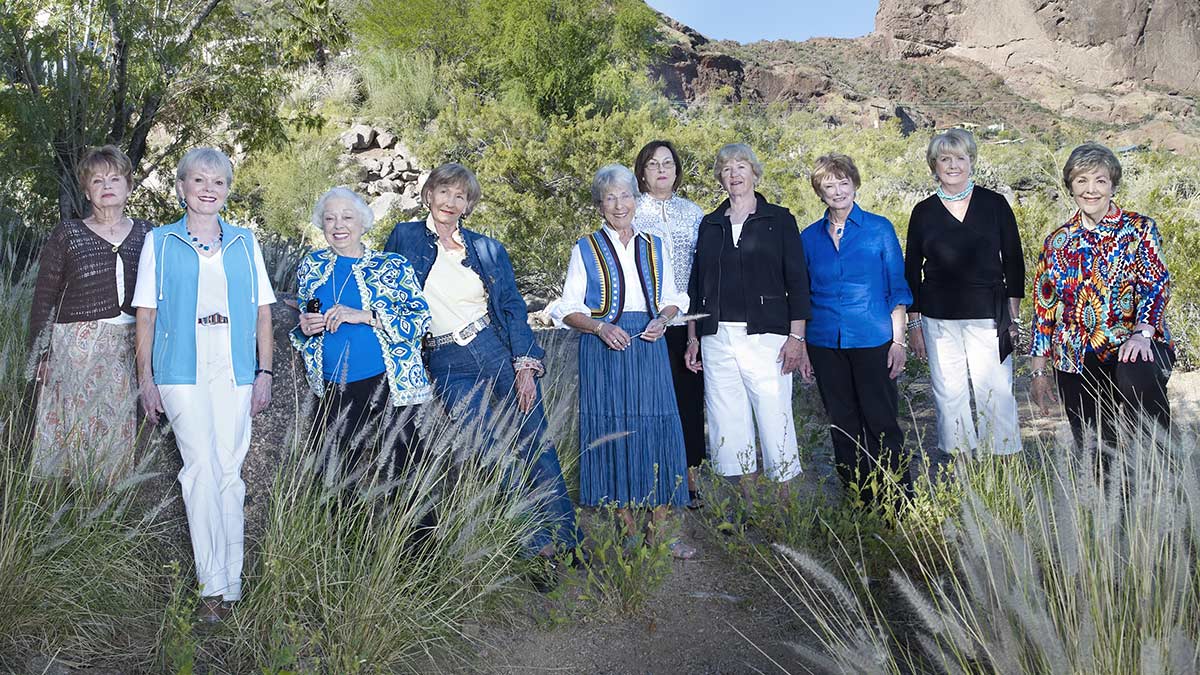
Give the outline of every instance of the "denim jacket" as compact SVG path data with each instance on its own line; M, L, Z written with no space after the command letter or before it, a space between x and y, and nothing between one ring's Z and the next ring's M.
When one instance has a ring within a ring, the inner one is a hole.
M486 290L489 316L503 344L508 347L515 366L535 361L540 372L544 351L538 344L528 323L527 306L517 287L514 272L508 253L499 241L460 226L460 232L466 252L466 263L480 278ZM423 288L437 256L437 235L428 229L424 220L396 224L385 246L386 251L400 253L412 263L419 284Z
M421 357L421 341L430 323L429 309L414 275L412 266L400 255L381 252L364 247L364 254L352 269L361 296L362 308L374 311L378 319L374 332L382 350L392 406L400 406L427 402L432 396L432 387ZM330 278L337 258L332 249L321 249L310 254L302 260L297 270L299 306L303 309L318 288ZM290 335L292 344L303 355L307 378L311 389L318 397L323 396L326 386L322 373L323 334L305 336L297 325Z

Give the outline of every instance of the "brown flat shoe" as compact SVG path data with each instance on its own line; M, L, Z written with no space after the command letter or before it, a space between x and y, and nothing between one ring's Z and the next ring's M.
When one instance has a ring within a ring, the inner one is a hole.
M201 602L196 611L196 616L199 621L206 624L214 624L222 622L228 615L230 610L226 603L223 602L221 596L209 596L201 599Z

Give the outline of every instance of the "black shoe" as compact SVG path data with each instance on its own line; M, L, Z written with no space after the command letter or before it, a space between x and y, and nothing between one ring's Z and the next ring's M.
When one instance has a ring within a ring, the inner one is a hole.
M686 507L690 510L697 510L703 508L704 505L697 490L689 490L689 502Z

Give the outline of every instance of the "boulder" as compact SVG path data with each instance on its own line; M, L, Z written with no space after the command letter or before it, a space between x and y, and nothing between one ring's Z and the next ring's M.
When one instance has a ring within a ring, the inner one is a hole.
M376 222L384 222L390 215L400 213L407 213L416 209L420 205L411 195L395 192L385 192L370 202L370 207L375 216Z
M368 125L356 124L348 131L340 137L341 145L351 151L359 151L368 149L373 145L376 139L376 130Z
M379 148L388 149L393 147L397 141L396 135L386 130L377 131L376 142Z

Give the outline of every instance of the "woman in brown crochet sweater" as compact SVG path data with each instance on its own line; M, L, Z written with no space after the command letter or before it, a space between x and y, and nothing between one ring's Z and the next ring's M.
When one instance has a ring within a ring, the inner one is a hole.
M76 480L113 482L132 457L136 434L137 389L134 359L134 311L131 304L140 253L150 222L128 218L123 211L132 189L132 165L128 157L113 145L88 150L77 165L77 177L90 207L90 215L80 220L66 220L55 227L41 253L29 331L36 366L34 372L39 388L33 468L45 477L67 475Z

